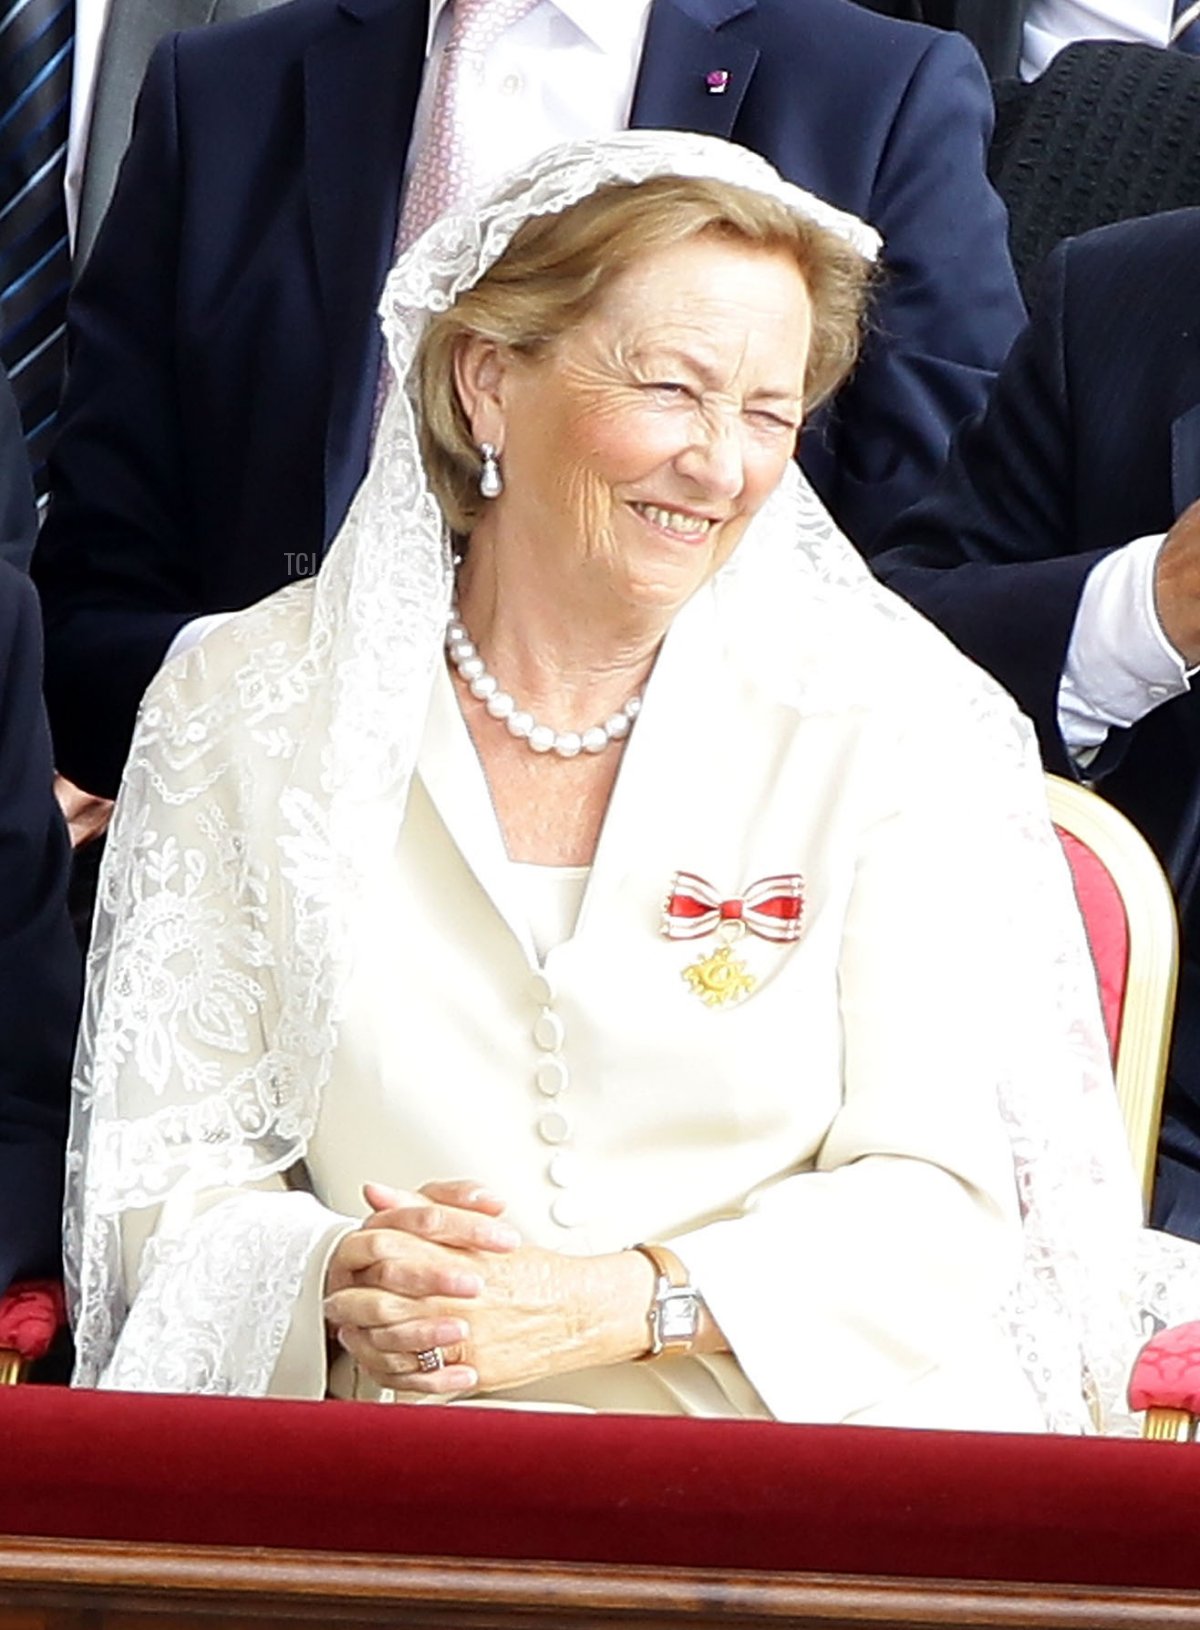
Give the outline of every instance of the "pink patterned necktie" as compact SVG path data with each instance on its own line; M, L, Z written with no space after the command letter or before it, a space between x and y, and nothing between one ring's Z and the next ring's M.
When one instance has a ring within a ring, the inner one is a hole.
M399 227L397 247L404 250L440 216L471 197L475 189L479 160L478 144L469 140L470 123L466 115L473 94L481 87L485 53L507 28L531 11L539 0L453 0L450 33L443 53L430 124L424 144L411 170Z

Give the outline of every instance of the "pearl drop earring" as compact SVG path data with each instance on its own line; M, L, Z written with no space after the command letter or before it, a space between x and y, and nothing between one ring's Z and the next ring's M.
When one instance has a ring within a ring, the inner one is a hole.
M499 496L503 490L504 485L499 466L497 450L493 444L485 442L480 445L482 464L479 480L479 489L482 496L487 499L493 499Z

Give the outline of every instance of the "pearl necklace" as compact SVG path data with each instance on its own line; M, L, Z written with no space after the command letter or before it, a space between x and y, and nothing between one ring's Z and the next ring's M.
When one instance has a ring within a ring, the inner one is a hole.
M473 696L483 701L489 714L504 723L512 737L526 741L531 750L540 754L551 752L567 760L582 753L599 754L612 742L626 737L641 708L641 694L636 694L619 710L601 724L581 732L557 732L549 726L537 722L529 712L518 707L513 697L501 689L495 677L488 671L456 609L452 609L446 635L446 647L451 661Z

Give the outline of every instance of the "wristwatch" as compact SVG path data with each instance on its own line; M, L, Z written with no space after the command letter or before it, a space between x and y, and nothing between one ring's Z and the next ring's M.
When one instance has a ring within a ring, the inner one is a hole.
M650 1344L646 1352L640 1355L641 1361L665 1356L683 1356L691 1352L699 1328L701 1297L690 1281L687 1269L673 1251L660 1244L640 1244L634 1247L651 1261L657 1272L654 1294L648 1313Z

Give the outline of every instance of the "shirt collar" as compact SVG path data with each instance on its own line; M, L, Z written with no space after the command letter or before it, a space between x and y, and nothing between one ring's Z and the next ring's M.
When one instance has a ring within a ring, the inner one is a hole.
M439 19L450 0L431 0L428 15L427 31L426 60L432 55L435 33Z
M617 54L627 49L631 37L641 43L652 0L540 0L542 4L557 10L597 47L606 53ZM431 53L437 23L450 0L430 0L427 40L427 56Z
M640 47L644 34L646 20L652 0L555 0L556 8L602 51L615 56L628 52L631 39Z

